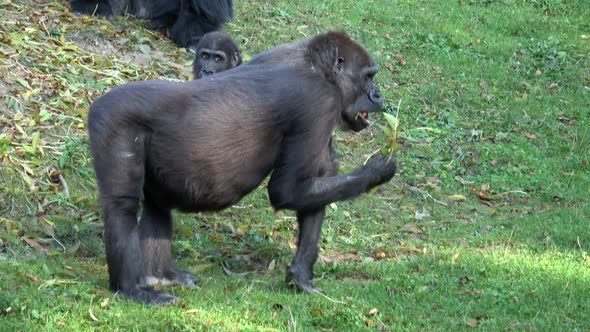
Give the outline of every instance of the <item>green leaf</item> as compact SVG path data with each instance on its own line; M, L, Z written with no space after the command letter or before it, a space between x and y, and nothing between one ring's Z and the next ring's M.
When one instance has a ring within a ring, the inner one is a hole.
M384 116L389 125L392 129L393 131L397 131L398 125L399 127L399 122L397 117L391 114L387 113L383 113Z
M40 140L40 136L42 135L38 131L33 134L32 144L32 148L33 152L37 151L38 144Z

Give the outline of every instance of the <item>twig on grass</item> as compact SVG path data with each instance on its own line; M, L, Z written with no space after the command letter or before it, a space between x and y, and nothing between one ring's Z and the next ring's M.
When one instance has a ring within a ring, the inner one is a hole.
M70 196L69 187L65 179L62 175L63 174L59 174L58 177L59 181L62 186L63 187L66 198L69 198Z

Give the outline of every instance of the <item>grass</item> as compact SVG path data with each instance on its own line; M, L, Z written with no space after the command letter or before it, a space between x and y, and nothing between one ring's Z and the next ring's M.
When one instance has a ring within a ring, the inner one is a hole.
M86 111L91 102L113 86L130 81L159 78L189 80L192 54L177 48L161 34L146 29L147 23L123 17L111 22L99 18L75 17L67 9L67 1L0 1L0 283L0 330L9 330L333 330L510 330L583 331L590 330L590 130L590 8L585 1L540 0L374 1L236 1L236 19L225 27L249 57L279 44L311 36L329 28L341 28L368 47L381 69L377 77L390 112L400 103L399 174L379 190L351 202L331 204L323 231L321 258L315 269L324 297L293 292L284 285L284 269L293 255L296 224L292 212L274 212L262 187L234 207L218 213L176 214L174 251L178 265L203 277L198 289L166 288L183 300L177 305L155 309L132 303L108 292L100 216L85 127ZM382 134L375 125L361 134L339 133L335 135L343 172L356 168L376 148Z

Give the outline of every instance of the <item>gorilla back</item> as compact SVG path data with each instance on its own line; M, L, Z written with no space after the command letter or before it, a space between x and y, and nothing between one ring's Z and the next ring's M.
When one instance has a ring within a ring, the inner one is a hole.
M364 48L342 32L329 32L292 45L297 61L283 60L282 48L259 55L257 62L195 81L181 83L161 81L131 83L112 90L94 103L89 111L89 134L105 224L105 241L111 289L139 301L151 304L163 304L176 301L175 297L148 286L154 283L177 283L192 287L198 279L195 275L174 268L170 251L172 231L171 209L190 211L218 210L232 205L254 189L272 172L268 188L271 204L277 209L296 210L299 226L298 248L287 273L287 282L314 294L313 265L317 259L319 238L326 205L336 201L353 198L392 178L396 170L396 159L378 155L353 172L339 176L330 138L337 125L357 131L367 127L369 113L380 111L383 101L372 79L377 71L376 65ZM141 203L143 207L139 223L136 216Z

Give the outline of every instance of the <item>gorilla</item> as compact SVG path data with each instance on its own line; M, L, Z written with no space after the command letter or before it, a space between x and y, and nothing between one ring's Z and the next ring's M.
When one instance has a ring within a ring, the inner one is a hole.
M151 23L151 28L156 29L164 28L170 31L172 39L180 46L190 48L194 47L205 33L218 30L223 23L230 21L233 17L233 0L217 0L213 1L205 0L70 0L70 4L75 14L101 15L111 19L117 16L128 14L140 18L150 19Z
M238 47L230 36L224 32L214 31L204 35L196 46L196 54L193 66L194 79L199 79L209 75L230 69L239 66L242 62L242 57Z
M320 235L326 206L333 202L354 198L389 180L395 175L397 164L393 155L375 154L363 165L349 173L338 175L338 164L332 144L332 135L336 127L357 132L369 126L369 113L382 111L383 99L373 80L379 69L365 48L342 31L330 31L296 43L284 45L259 55L244 65L201 79L187 82L149 81L129 83L113 89L94 102L89 111L88 125L91 149L105 226L105 243L110 289L133 300L153 305L174 303L178 298L150 286L156 283L164 285L174 283L193 288L199 277L174 267L171 254L172 222L171 209L188 212L217 211L233 205L254 189L270 174L268 193L271 205L277 210L288 209L296 212L299 229L296 254L287 270L286 282L312 294L318 291L313 281L313 267L318 257Z

